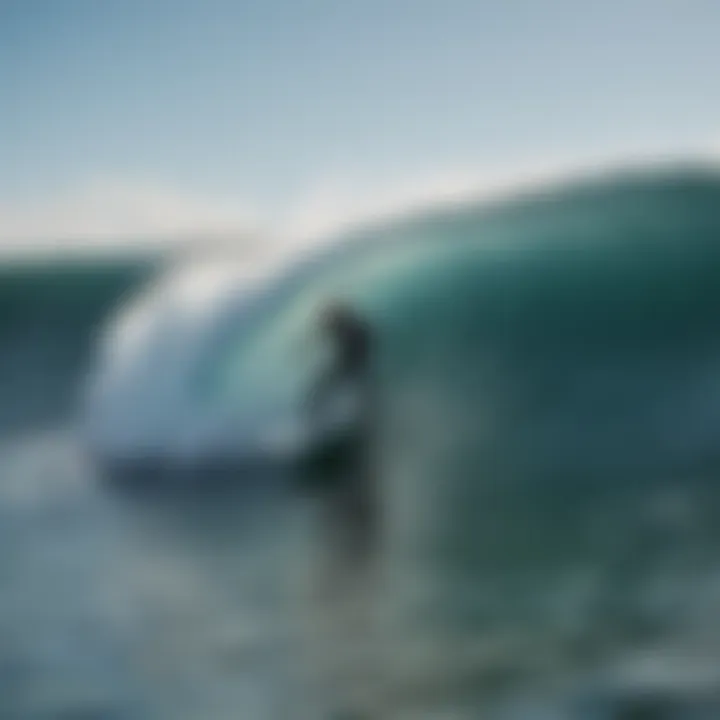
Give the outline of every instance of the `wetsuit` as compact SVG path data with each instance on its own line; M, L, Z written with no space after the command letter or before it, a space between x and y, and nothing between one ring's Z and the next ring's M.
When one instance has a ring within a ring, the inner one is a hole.
M360 390L361 406L352 430L336 444L323 442L319 462L311 463L307 473L316 500L318 541L314 562L318 573L313 584L320 620L316 640L321 648L317 692L334 717L350 718L372 716L361 711L372 706L372 688L376 686L377 660L372 651L374 634L373 616L376 561L380 554L380 526L377 470L373 456L376 450L377 419L371 363L375 351L373 334L362 320L344 312L339 317L335 316L326 326L334 343L335 355L332 366L320 379L311 396L311 414L347 382Z
M303 471L304 485L323 496L327 502L331 524L337 525L336 532L345 539L348 553L363 554L369 550L368 543L373 536L376 512L375 493L376 482L373 458L377 420L374 387L371 364L373 341L371 330L365 322L353 315L343 315L341 321L333 324L331 333L335 348L335 356L330 370L322 376L310 396L310 413L314 413L337 388L346 382L359 386L361 406L351 434L338 438L310 458Z

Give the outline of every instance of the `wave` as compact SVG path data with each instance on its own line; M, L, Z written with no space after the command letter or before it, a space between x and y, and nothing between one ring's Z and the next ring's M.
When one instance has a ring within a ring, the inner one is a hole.
M654 442L678 454L711 452L714 439L709 420L716 412L713 392L720 260L720 180L712 170L689 170L665 173L638 173L547 188L496 204L480 203L420 213L349 232L314 255L299 253L263 270L249 292L246 267L218 283L201 319L188 311L182 283L173 279L162 293L156 287L133 315L156 317L139 352L144 368L122 386L126 414L118 422L149 436L134 420L145 406L166 407L165 419L151 422L160 442L189 443L192 433L217 434L225 444L247 445L262 425L291 415L309 378L321 362L310 333L313 313L325 299L340 295L359 307L376 327L381 343L381 371L388 405L400 407L400 398L434 397L430 425L443 425L454 442L478 445L475 431L480 414L496 435L492 455L503 453L497 439L502 426L531 462L585 462L588 453L621 463L650 461L647 448ZM177 368L174 397L183 390L182 404L149 399L155 378L167 377ZM675 411L693 415L680 429L671 419ZM627 426L644 436L627 448ZM128 401L128 383L137 387L136 400Z
M177 449L200 417L234 440L291 410L319 361L310 328L316 304L337 293L356 303L375 325L380 341L380 373L386 410L381 463L390 516L388 545L394 597L402 621L388 639L411 695L456 694L462 681L492 693L492 683L504 685L517 700L524 678L565 677L595 692L594 670L611 667L620 680L632 683L635 658L643 685L667 665L667 675L642 696L670 694L695 669L694 656L710 670L717 668L717 644L708 630L716 625L719 498L716 451L720 412L719 300L720 176L701 170L573 183L493 205L472 204L376 224L341 237L318 255L299 254L249 275L244 267L207 271L193 266L179 275L158 273L158 263L144 258L124 265L60 264L0 272L3 405L6 421L18 406L46 421L69 402L68 390L84 379L88 350L103 327L99 370L115 373L115 350L124 349L128 369L116 377L123 389L101 410L138 432L127 441L143 440L146 432ZM159 429L142 423L157 408L168 423ZM433 655L417 671L412 650ZM164 395L156 391L168 375L175 377Z
M502 649L504 639L538 638L538 648L515 653L514 663L552 657L574 669L593 662L599 652L622 655L622 647L654 647L684 627L714 627L720 499L717 487L720 369L720 177L711 171L620 176L550 188L503 202L427 211L357 229L315 253L301 252L260 268L191 266L169 276L155 257L117 263L73 262L3 268L0 274L0 398L0 427L15 432L66 418L75 392L84 384L102 390L88 406L88 430L100 428L99 446L129 453L151 449L171 454L251 445L266 426L292 415L308 378L323 360L311 330L315 307L330 296L344 295L367 315L377 330L384 415L380 464L390 517L388 547L392 566L408 647L424 643L434 624L458 631L446 655L459 658L468 643ZM96 348L93 375L86 376L89 348ZM432 669L427 683L442 682L442 671ZM405 638L393 638L393 649L403 653Z
M391 416L407 403L427 408L412 444L425 448L424 435L476 446L453 454L502 457L510 443L527 464L561 468L596 466L687 461L714 452L716 317L718 305L720 180L714 170L692 169L662 173L640 172L541 188L504 201L430 209L350 231L314 254L300 251L255 273L242 265L227 273L200 305L196 289L174 275L158 277L158 258L52 262L0 267L0 334L40 334L48 346L75 346L66 363L81 365L104 320L111 316L103 331L120 355L120 326L141 315L149 320L136 339L136 370L122 382L123 411L112 409L113 423L136 429L129 442L157 432L157 442L184 443L200 422L206 437L224 431L223 442L242 444L263 424L292 413L309 377L321 362L310 331L313 312L325 298L341 294L359 307L375 325L381 342L381 372ZM162 400L153 401L153 385L176 368L175 383ZM152 407L164 411L150 429L136 421ZM480 427L493 427L492 448L477 442ZM180 275L199 278L204 271L191 265ZM665 449L659 458L649 451L654 442Z

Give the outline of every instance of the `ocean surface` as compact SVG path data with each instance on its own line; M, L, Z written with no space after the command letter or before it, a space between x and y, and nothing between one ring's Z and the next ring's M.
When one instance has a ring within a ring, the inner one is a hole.
M365 682L378 718L626 719L720 717L720 174L698 168L626 173L560 185L501 201L423 210L349 232L323 253L279 270L252 314L209 353L195 381L198 408L237 406L239 434L268 415L289 412L308 379L294 351L319 301L340 294L362 310L378 331L383 414L378 470L383 490L384 532L373 572L349 593L372 622L353 635L340 600L315 597L309 576L330 540L318 532L317 501L293 494L291 479L271 470L200 472L130 492L102 482L82 443L77 409L99 334L123 300L154 282L163 258L9 260L0 270L0 719L321 719L326 694ZM334 676L360 637L368 644L372 680ZM358 573L347 566L338 586Z

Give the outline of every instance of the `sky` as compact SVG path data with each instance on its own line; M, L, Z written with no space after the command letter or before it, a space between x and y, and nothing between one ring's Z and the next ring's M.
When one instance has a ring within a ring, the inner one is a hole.
M24 242L43 237L174 234L285 221L310 223L324 214L342 213L414 192L441 193L495 173L610 156L716 152L720 147L720 42L720 2L713 0L119 0L0 0L0 243Z

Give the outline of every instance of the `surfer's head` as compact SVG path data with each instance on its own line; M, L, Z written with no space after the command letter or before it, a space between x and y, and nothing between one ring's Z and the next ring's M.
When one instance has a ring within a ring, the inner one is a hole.
M321 329L331 340L338 352L338 364L347 371L359 371L368 364L370 351L370 332L367 323L350 306L338 301L329 304L322 310L320 320Z

